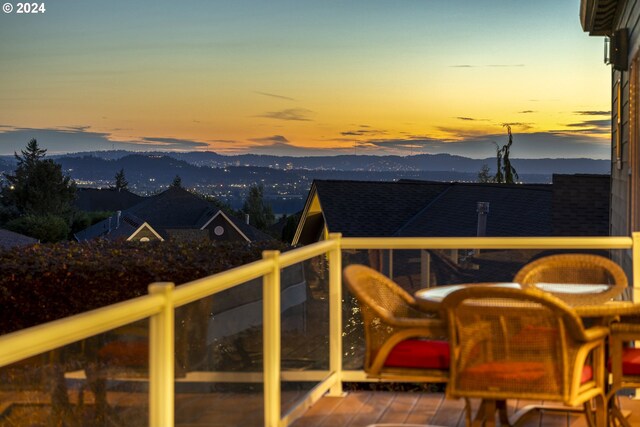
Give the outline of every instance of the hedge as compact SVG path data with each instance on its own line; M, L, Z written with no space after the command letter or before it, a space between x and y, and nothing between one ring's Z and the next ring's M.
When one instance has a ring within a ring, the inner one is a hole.
M39 244L29 247L0 251L0 335L6 333L90 310L147 294L147 287L151 282L166 281L181 284L260 259L262 250L271 249L286 250L288 246L274 241L248 244L242 242L222 243L200 242L117 242L97 241L90 243L69 242L52 244Z

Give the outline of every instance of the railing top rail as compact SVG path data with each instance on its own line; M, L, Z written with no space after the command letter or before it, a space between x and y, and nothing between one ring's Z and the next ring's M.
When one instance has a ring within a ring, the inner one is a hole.
M160 296L147 295L79 314L0 336L0 366L4 366L81 340L149 317L159 312L165 300Z
M232 269L199 279L178 286L173 293L173 300L176 307L184 305L223 291L230 288L260 277L272 271L273 267L273 261L269 260L259 260Z
M617 236L613 237L606 236L604 237L396 237L374 238L351 238L343 237L341 241L341 249L461 249L465 248L478 249L629 249L633 247L632 237Z
M279 258L279 263L281 267L286 267L312 258L324 254L337 247L338 243L337 241L330 240L326 240L295 249L281 254Z

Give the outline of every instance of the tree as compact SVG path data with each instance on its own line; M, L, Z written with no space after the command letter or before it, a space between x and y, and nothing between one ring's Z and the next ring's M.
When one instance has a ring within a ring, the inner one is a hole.
M114 188L115 190L119 192L123 190L127 190L128 188L128 182L125 177L124 169L123 168L118 172L117 172L114 178L115 179Z
M44 243L61 241L67 239L70 232L70 228L67 222L62 217L53 215L26 215L5 223L7 229L30 236L39 240Z
M270 205L265 204L263 194L263 185L251 187L243 205L242 212L249 215L250 220L250 224L261 230L265 230L274 222L275 218L272 209Z
M281 240L287 243L292 243L301 215L301 211L295 214L287 217L285 225L282 231Z
M510 159L510 148L513 142L512 135L511 126L507 124L502 125L507 127L508 135L508 143L501 147L497 143L493 142L496 146L497 170L494 181L498 183L506 183L511 184L515 182L519 177L515 169L512 165Z
M173 187L178 188L182 188L182 181L180 176L178 175L176 175L173 180L170 186Z
M483 165L477 176L477 182L482 183L488 183L493 182L494 178L490 173L490 168L487 164L483 164Z
M2 188L2 203L6 206L14 206L21 215L50 215L63 217L68 222L72 207L72 203L75 197L76 187L74 182L67 176L63 175L60 165L49 159L43 159L47 149L40 149L36 140L32 138L25 149L21 151L21 156L15 154L18 163L13 175L5 174L9 185Z

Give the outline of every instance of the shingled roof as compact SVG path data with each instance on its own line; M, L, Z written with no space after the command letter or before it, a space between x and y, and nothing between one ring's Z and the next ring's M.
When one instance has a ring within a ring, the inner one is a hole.
M382 182L360 181L330 180L315 180L313 184L320 199L325 221L330 231L341 232L346 237L374 237L391 236L437 197L447 187L448 183L402 182Z
M515 185L499 184L449 183L444 191L401 228L394 233L395 236L403 236L464 237L477 235L478 214L477 202L489 202L486 232L486 236L551 236L551 207L552 191L550 185L533 185L519 184Z
M117 215L94 225L76 234L77 240L88 240L102 236L111 239L128 237L134 232L145 222L165 239L171 234L168 230L199 230L221 210L216 206L204 199L179 187L171 187L162 193L149 197L127 210L122 212L120 221L117 220ZM249 241L272 240L272 238L254 227L230 215L224 215Z
M144 197L135 194L127 190L116 191L115 189L78 188L76 195L77 197L73 205L78 209L85 211L111 211L124 210L128 209L144 200Z
M475 236L477 232L477 202L490 202L486 236L542 236L551 234L551 204L552 194L551 185L531 184L521 184L515 185L495 184L454 183L423 181L374 182L366 181L315 180L309 195L310 199L317 196L322 210L322 224L315 219L306 226L316 228L326 225L329 232L340 232L344 237L439 236ZM314 232L303 232L304 216L296 236L303 237L294 243L311 243L304 240L318 233Z
M0 249L10 249L14 247L20 247L32 245L38 243L38 239L27 236L11 231L4 229L0 229Z

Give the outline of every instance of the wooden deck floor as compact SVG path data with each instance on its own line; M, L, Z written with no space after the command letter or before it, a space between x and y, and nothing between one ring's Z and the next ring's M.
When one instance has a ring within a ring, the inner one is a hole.
M442 393L410 393L377 391L375 392L351 392L344 397L324 397L306 412L304 416L294 423L292 427L364 427L373 423L387 423L418 424L447 427L465 427L463 400L447 400ZM533 415L522 425L525 427L587 427L584 416L577 414L542 412ZM629 420L632 426L640 426L640 401L625 397L620 397L623 409L632 411ZM511 412L524 406L543 402L519 401L510 401Z
M445 398L443 393L418 392L356 391L347 393L344 397L323 397L300 418L293 423L291 427L365 427L374 423L414 424L447 427L464 427L464 404L462 400L450 400ZM263 427L263 397L261 393L214 392L177 394L176 399L175 427ZM20 403L11 410L7 405L0 414L0 427L29 426L45 425L49 411L48 394L36 393L1 395L0 401ZM109 392L109 400L112 408L117 408L117 416L109 418L112 426L148 425L148 394L142 393ZM576 414L541 412L527 419L523 427L587 427L584 416ZM632 426L640 426L640 400L620 397L622 408L631 412L629 419ZM282 394L283 408L304 399L304 391L287 391ZM511 412L528 404L538 404L542 402L520 401L509 401ZM85 404L91 405L92 401L87 394Z

